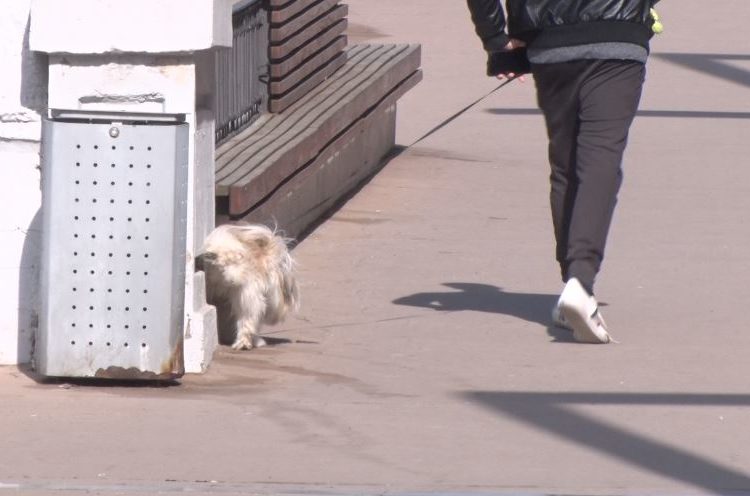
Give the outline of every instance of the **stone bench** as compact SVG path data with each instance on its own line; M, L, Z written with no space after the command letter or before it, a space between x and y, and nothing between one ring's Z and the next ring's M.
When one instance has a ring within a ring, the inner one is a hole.
M342 67L280 113L266 114L249 127L220 145L216 151L217 223L239 220L277 224L291 237L299 236L346 195L378 170L384 158L394 146L396 105L398 99L421 80L419 45L357 45L346 50Z

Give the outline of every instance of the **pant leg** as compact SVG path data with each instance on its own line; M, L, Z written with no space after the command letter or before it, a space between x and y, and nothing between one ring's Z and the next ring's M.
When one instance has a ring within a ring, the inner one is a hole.
M626 61L598 61L582 83L579 92L579 121L576 148L576 164L577 190L570 221L566 256L567 278L577 277L592 294L595 279L601 267L608 235L622 181L622 161L630 127L637 111L645 75L645 67L642 63Z
M539 105L545 116L549 138L549 156L551 168L551 187L550 200L557 247L556 254L564 281L576 276L592 294L595 277L600 269L618 191L622 180L621 163L629 128L638 106L645 70L642 63L623 61L584 61L536 65L533 71L537 87Z
M544 114L549 141L548 156L551 169L550 178L550 204L556 244L556 258L560 266L563 280L567 278L567 255L570 223L577 191L576 163L579 107L578 92L583 72L586 68L585 62L577 61L567 63L534 65L532 69L536 86L538 105Z

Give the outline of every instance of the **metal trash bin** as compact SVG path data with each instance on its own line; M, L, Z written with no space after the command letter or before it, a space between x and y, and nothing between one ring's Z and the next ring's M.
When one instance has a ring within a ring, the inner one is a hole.
M183 115L52 110L43 124L42 153L43 236L41 266L41 312L34 354L35 369L44 376L160 380L177 378L184 374L183 345L188 175L188 128Z

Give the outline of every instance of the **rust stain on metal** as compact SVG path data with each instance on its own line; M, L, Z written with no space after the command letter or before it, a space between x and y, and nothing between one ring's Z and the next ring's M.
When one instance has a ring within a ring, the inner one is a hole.
M162 364L161 371L161 375L167 375L172 378L177 378L184 375L184 351L183 353L184 338L180 337L169 359Z
M183 338L180 338L175 347L169 359L164 362L159 373L141 370L136 367L127 368L114 366L106 368L101 368L96 371L94 377L100 379L123 380L152 380L156 381L177 379L184 375Z
M149 371L143 371L135 367L126 368L113 366L111 367L98 369L93 377L100 379L125 380L158 380L171 379L171 376L160 375Z

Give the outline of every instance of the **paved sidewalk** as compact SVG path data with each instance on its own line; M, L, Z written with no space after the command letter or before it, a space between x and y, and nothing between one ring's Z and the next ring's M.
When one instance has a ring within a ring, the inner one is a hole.
M0 494L151 494L181 492L200 494L503 494L750 494L750 336L746 316L750 294L750 59L746 25L750 7L747 0L712 2L661 2L666 34L656 39L641 114L633 128L625 166L626 176L604 269L597 290L618 345L596 346L574 344L566 333L550 327L549 312L561 288L554 259L548 205L545 131L534 102L533 82L508 85L396 158L350 201L297 247L303 298L301 315L267 332L279 344L243 354L222 349L209 373L166 388L38 384L16 368L0 368ZM353 41L423 42L425 81L403 99L399 109L398 143L406 146L498 84L483 77L483 57L461 0L349 0Z

